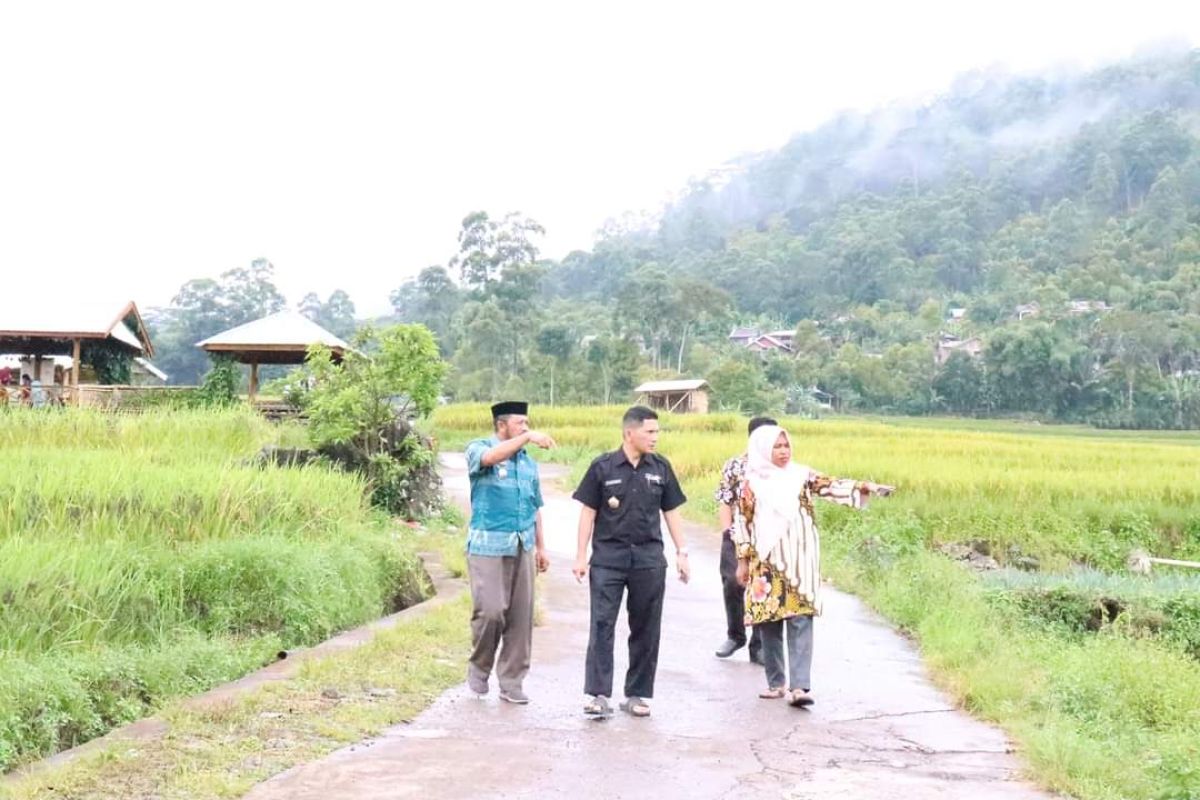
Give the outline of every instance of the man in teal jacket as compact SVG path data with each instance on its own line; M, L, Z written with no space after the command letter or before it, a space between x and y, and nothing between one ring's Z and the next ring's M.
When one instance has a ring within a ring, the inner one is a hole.
M521 704L529 702L522 685L529 668L532 642L535 570L543 572L550 566L545 550L540 509L543 504L537 465L524 448L531 443L544 449L556 446L553 438L529 428L527 402L501 402L492 406L494 436L469 442L466 451L472 510L467 541L467 559L473 603L472 628L473 650L468 663L467 679L470 690L482 696L488 692L491 672L495 667L502 701Z

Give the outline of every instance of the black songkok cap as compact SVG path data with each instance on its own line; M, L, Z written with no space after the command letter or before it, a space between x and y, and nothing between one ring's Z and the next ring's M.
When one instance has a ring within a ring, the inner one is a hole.
M520 401L506 401L497 403L491 406L491 410L493 419L503 416L515 414L520 415L527 415L528 411L528 403Z

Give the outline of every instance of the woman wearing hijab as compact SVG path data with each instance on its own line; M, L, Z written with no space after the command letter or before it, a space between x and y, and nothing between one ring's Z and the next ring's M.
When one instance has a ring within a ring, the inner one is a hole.
M863 508L869 495L888 496L894 487L846 479L834 479L792 462L790 437L781 427L770 425L756 429L749 440L746 476L735 509L735 541L738 551L738 582L746 587L746 623L759 629L768 688L758 696L767 699L788 698L789 704L799 707L813 704L810 679L813 641L813 617L820 613L819 535L814 522L812 497L819 497L854 508ZM786 675L784 653L785 627L788 653Z

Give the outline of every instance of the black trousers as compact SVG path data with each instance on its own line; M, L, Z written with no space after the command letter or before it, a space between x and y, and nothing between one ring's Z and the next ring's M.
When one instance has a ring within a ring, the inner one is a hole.
M615 628L623 596L628 591L626 610L630 633L628 642L629 666L625 679L624 692L626 697L652 698L659 651L666 570L666 566L643 569L628 569L593 566L590 571L591 622L585 674L585 694L612 697Z
M739 585L736 579L737 560L736 547L729 533L724 533L722 539L720 562L720 573L723 586L728 638L742 644L746 644L745 607L745 588ZM761 650L761 633L755 625L750 638L749 649L751 657L755 657Z

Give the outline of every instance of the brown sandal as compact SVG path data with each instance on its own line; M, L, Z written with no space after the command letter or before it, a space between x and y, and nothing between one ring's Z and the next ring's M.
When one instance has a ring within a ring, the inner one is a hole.
M785 689L782 687L776 687L774 688L769 688L759 693L758 697L762 699L782 699L785 695Z

